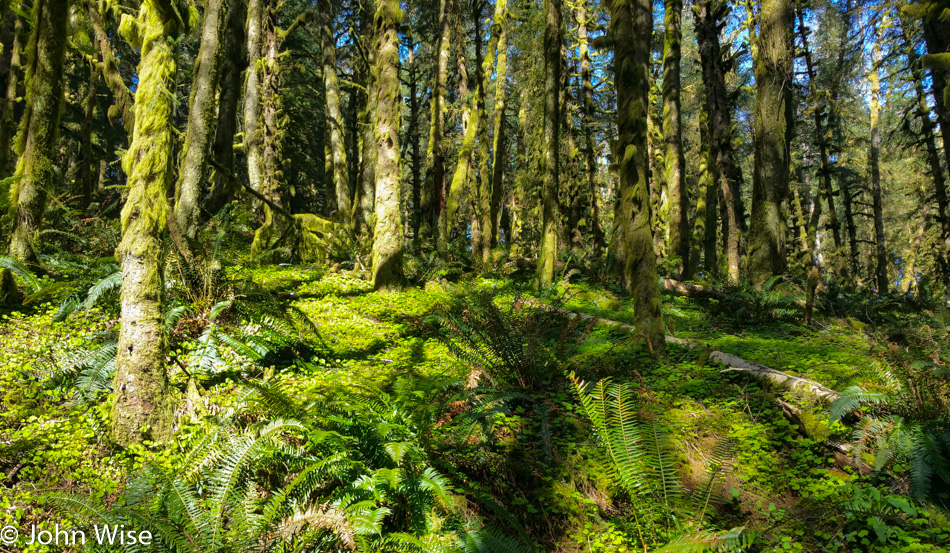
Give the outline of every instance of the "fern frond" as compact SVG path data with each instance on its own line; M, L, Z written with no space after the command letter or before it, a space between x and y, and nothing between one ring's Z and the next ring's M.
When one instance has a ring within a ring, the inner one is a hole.
M103 295L121 287L122 277L121 271L116 271L111 274L97 281L88 291L86 299L83 304L83 308L88 312L98 301Z
M7 256L0 256L0 269L4 269L8 270L22 278L33 290L34 292L39 291L42 287L41 283L26 266L12 258Z
M852 386L842 391L838 399L833 402L829 408L829 417L832 422L837 421L858 409L863 405L884 403L889 399L889 395L879 392L870 392L859 386Z

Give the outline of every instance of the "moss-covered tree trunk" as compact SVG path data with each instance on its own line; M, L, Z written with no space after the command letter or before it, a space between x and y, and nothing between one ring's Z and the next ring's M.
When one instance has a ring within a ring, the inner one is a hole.
M413 239L417 238L420 222L420 212L419 207L421 198L422 176L422 167L420 147L420 131L421 107L419 69L416 53L416 46L412 27L406 33L407 48L409 53L407 61L409 118L407 136L409 154L411 197L410 223Z
M703 106L700 118L700 128L701 146L699 165L699 187L693 227L687 277L696 276L701 265L705 270L707 275L716 273L718 269L716 224L718 217L718 194L715 161L711 148L706 110ZM702 254L702 263L699 262Z
M244 147L247 159L248 183L253 190L260 192L263 184L264 165L263 154L263 130L261 126L261 85L265 61L264 54L265 0L248 0L247 17L247 67L245 75L243 116L244 120Z
M420 245L437 240L439 215L442 205L441 199L445 185L446 168L442 142L446 109L446 102L448 67L451 44L451 31L450 18L455 4L450 0L441 0L438 18L438 34L436 38L435 62L430 109L430 125L425 164L425 178L420 197L420 223L417 235Z
M323 76L325 91L327 121L332 172L328 177L327 182L332 182L332 191L338 218L350 225L352 211L346 153L339 81L337 73L336 46L336 39L333 27L334 13L329 0L320 0L316 9L321 17L321 44L323 55Z
M462 208L471 167L477 132L477 117L473 116L472 105L478 105L471 96L465 48L460 44L456 49L456 61L458 73L458 97L461 103L461 142L458 153L456 167L445 194L445 205L440 214L438 244L438 250L442 256L446 256L453 237L458 211ZM456 19L456 35L460 37L464 36L462 18L459 14Z
M373 105L376 113L376 176L375 225L372 255L373 265L373 281L375 289L399 288L405 284L403 269L403 241L402 197L400 179L400 156L399 141L401 121L402 93L399 78L399 43L398 28L403 16L398 0L379 0L375 17L375 39L376 65L374 72L377 78L376 95Z
M544 16L545 20L543 44L545 75L543 144L544 174L542 188L542 214L541 241L535 283L539 288L553 284L558 247L558 218L559 168L560 102L561 68L561 0L544 0Z
M135 118L133 110L132 95L120 72L117 59L97 2L93 0L84 0L89 18L101 59L101 69L104 82L109 88L113 95L114 108L108 112L110 122L120 117L129 139L134 131L134 124Z
M946 175L941 165L935 134L936 123L931 119L930 107L924 86L925 72L915 46L912 27L905 17L901 17L900 24L906 47L907 64L911 72L916 99L916 115L921 121L920 140L924 147L930 169L930 176L933 183L933 196L937 203L937 211L935 218L940 228L940 241L937 259L941 270L944 283L950 282L950 218L946 180ZM912 256L907 265L909 273L913 279L913 265L916 261L916 252L919 247L924 226L922 221L918 236L913 243ZM928 203L921 208L929 214L931 209ZM910 289L905 286L905 292Z
M588 13L586 0L578 0L575 5L575 18L577 22L578 55L580 60L580 75L582 91L582 110L581 117L584 139L584 172L590 203L588 217L590 221L588 226L592 241L593 251L593 258L600 259L604 249L604 234L601 226L600 215L600 197L597 182L597 170L596 153L593 130L595 110L593 98L594 88L592 76L593 72L592 68L588 34Z
M237 179L233 178L234 166L234 141L237 130L239 105L241 100L243 68L247 65L245 57L246 47L247 0L230 0L229 5L226 32L218 90L219 95L217 121L211 155L217 164L233 174L226 174L216 170L213 186L205 203L208 212L215 214L234 198L239 186Z
M709 0L694 0L693 10L696 17L696 33L700 57L708 118L712 154L715 160L717 176L722 197L720 207L722 236L727 278L732 282L737 282L740 276L740 234L744 226L741 192L742 186L742 172L736 158L732 140L732 123L731 106L725 83L725 72L719 37L728 9L726 3Z
M791 36L793 25L793 14L789 0L762 0L759 22L760 31L754 45L754 70L756 81L755 126L755 155L752 197L752 214L749 238L749 254L748 277L755 284L762 284L773 275L782 274L786 269L787 203L789 171L789 153L791 130L788 124L791 107L793 50Z
M492 248L498 245L502 203L505 192L505 170L507 163L507 142L505 118L508 78L508 42L507 35L508 19L507 0L496 0L496 6L494 23L492 27L492 35L498 35L496 47L497 52L495 70L496 76L494 116L494 129L492 154L491 203L490 209L491 229L490 239L486 246Z
M11 47L10 60L8 75L0 118L0 174L4 178L11 175L15 168L15 163L13 139L15 134L17 101L20 96L23 85L23 68L25 56L23 51L29 36L29 26L21 14L15 14L14 35ZM24 4L20 3L20 9L24 10Z
M680 63L681 59L681 18L683 6L682 0L665 0L665 29L662 90L663 98L663 131L664 143L665 181L669 189L668 255L680 258L677 264L679 276L684 276L689 265L689 200L686 182L685 159L682 136Z
M47 191L52 189L57 172L55 167L64 89L64 60L67 40L66 27L69 3L65 0L37 0L32 11L33 28L26 51L27 55L25 70L25 107L15 145L15 150L19 156L16 172L17 180L13 183L11 193L11 207L14 219L9 255L20 262L35 264L39 259L34 240L42 222L47 200Z
M819 157L818 175L821 181L814 203L810 226L812 241L816 240L818 229L818 221L822 212L822 200L826 200L828 207L828 218L827 227L831 228L836 251L840 251L843 246L840 225L838 220L832 183L832 176L833 170L830 160L826 121L827 113L822 100L823 95L819 92L816 68L812 58L808 40L808 28L805 22L803 9L798 9L799 28L802 44L802 55L804 59L809 83L809 91L811 100L814 105L812 109L815 128L814 141L818 149ZM829 98L830 102L834 102L835 98ZM812 251L812 256L817 252Z
M281 185L282 173L280 169L280 163L282 136L280 121L282 110L282 99L279 93L281 74L281 65L279 56L280 34L276 19L278 6L274 3L269 2L264 7L263 17L264 53L260 87L261 117L261 156L262 180L259 192L270 201L261 206L263 219L255 234L251 249L252 257L261 253L277 239L282 231L283 219L277 218L270 204L281 206Z
M144 0L137 19L127 14L123 16L121 31L133 46L141 49L135 105L135 129L130 147L122 161L128 180L129 193L121 215L122 239L116 253L122 269L121 320L114 383L113 436L117 443L126 445L144 440L162 441L170 435L174 414L164 365L167 347L163 306L163 262L165 251L163 239L169 209L167 196L173 177L174 112L177 65L177 39L187 29L177 10L155 0Z
M875 277L878 294L884 294L888 293L887 258L884 229L883 212L883 204L880 168L880 130L879 126L880 108L880 80L878 72L881 54L879 42L874 40L872 65L869 74L869 80L871 84L870 115L870 149L868 159L870 172L875 242Z
M652 24L651 2L647 0L609 0L607 4L611 15L609 36L614 43L615 79L617 91L618 135L615 154L619 166L620 188L620 205L617 214L623 223L626 285L633 298L637 330L645 339L654 355L661 355L665 349L664 324L662 318L662 306L657 281L656 257L653 247L650 225L648 162L647 157L647 124L646 115L649 87L650 44Z
M90 67L90 77L84 102L84 115L80 133L80 154L79 183L78 190L80 197L80 206L83 213L87 210L91 201L92 193L92 167L93 159L92 142L94 117L97 104L97 92L100 74L98 67L94 65Z
M217 93L220 74L225 23L228 10L228 0L206 0L203 18L200 49L194 66L187 125L179 165L179 177L176 189L175 216L179 232L189 241L194 241L198 229L202 196L217 114Z
M355 226L358 233L365 236L373 236L372 216L374 212L376 187L376 160L377 150L375 130L376 124L375 102L377 94L377 86L378 76L374 74L377 53L373 43L373 25L374 1L368 0L360 4L360 25L363 36L370 39L364 41L368 59L360 62L369 64L362 68L361 74L366 78L364 83L367 93L367 102L361 115L363 132L361 147L360 179L353 208Z
M950 52L950 20L946 18L945 4L940 2L919 2L926 11L923 20L923 33L928 54L927 58L932 62L928 64L931 74L934 109L941 130L945 162L950 168L950 105L948 105L946 91L950 77L950 67L946 58Z

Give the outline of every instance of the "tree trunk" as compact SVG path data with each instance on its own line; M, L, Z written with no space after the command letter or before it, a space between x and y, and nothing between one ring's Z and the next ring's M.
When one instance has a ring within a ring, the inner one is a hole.
M17 123L16 120L17 100L24 85L23 80L24 49L29 35L29 26L21 15L15 13L14 36L12 44L10 62L0 123L0 174L4 178L12 174L15 168L14 147L13 140ZM25 8L21 2L21 9Z
M646 110L648 105L650 50L652 22L651 2L647 0L609 0L608 5L611 15L609 36L614 42L614 59L624 61L615 65L615 80L617 91L618 137L615 155L619 165L620 187L620 208L618 213L623 223L626 285L633 298L636 324L654 355L662 355L665 346L664 329L657 278L656 260L650 229Z
M678 257L676 273L682 278L685 274L689 265L689 202L685 171L685 157L682 138L680 65L681 57L681 18L683 6L682 0L666 0L665 29L662 90L663 100L663 122L665 177L669 193L669 201L670 207L668 225L669 230L667 251L669 256Z
M460 38L460 43L456 49L458 74L458 97L461 104L461 131L462 137L455 171L446 192L446 201L445 206L441 213L438 248L441 255L447 255L450 242L452 241L458 211L462 206L466 186L468 182L477 131L477 114L472 114L472 108L468 102L470 96L469 79L463 38L464 34L461 18L459 14L457 34ZM472 104L477 106L477 100L473 99Z
M244 97L244 145L247 159L248 173L248 183L253 190L260 192L263 184L263 130L261 126L261 84L264 61L264 46L265 0L248 0L247 17L247 67L245 76Z
M264 38L264 47L263 70L261 74L260 103L263 107L260 121L261 147L261 184L258 192L269 201L261 206L263 220L256 231L251 247L251 256L255 257L270 245L282 230L271 204L281 207L280 186L281 173L280 168L281 130L278 128L281 114L280 81L280 60L278 56L280 42L276 19L276 5L269 4L264 7L262 26Z
M756 82L755 133L755 157L752 200L752 221L749 238L749 280L759 286L772 276L784 273L786 269L786 239L787 221L785 205L788 193L789 161L789 149L792 129L788 127L791 104L792 59L791 30L793 26L793 16L789 0L763 0L759 17L760 32L754 48L754 69Z
M711 141L711 149L715 162L718 181L722 196L722 231L728 278L730 282L738 282L740 274L740 233L744 226L741 194L742 184L742 173L735 156L732 140L732 121L731 108L725 84L725 73L719 36L727 10L727 5L709 0L694 0L694 12L696 16L696 31L699 48Z
M129 177L129 194L122 212L122 239L116 253L122 267L121 318L114 382L113 437L122 446L146 440L162 442L171 434L174 412L164 365L167 346L163 308L163 272L165 219L168 214L167 193L173 177L172 154L174 139L173 117L175 106L174 94L177 70L177 39L185 30L180 20L153 0L145 0L136 21L126 14L122 26L136 25L128 37L141 51L135 107L135 130L129 150L123 158L123 169Z
M403 15L400 9L398 0L380 0L375 17L376 55L376 67L374 72L377 77L376 96L374 106L376 114L376 144L377 148L376 175L375 227L372 255L374 289L400 288L406 283L403 271L403 234L399 139L402 99L399 77L399 44L398 27Z
M441 0L438 23L439 27L435 51L436 57L432 91L429 138L426 155L425 180L420 199L420 210L421 218L418 235L420 244L437 239L439 216L441 209L441 195L445 185L445 162L442 142L444 130L444 121L446 110L446 88L451 40L450 18L454 5L451 0Z
M707 115L704 106L700 118L700 128L701 144L699 172L699 188L697 196L697 202L691 242L692 247L689 259L687 278L691 278L698 273L700 266L704 268L707 274L715 274L718 268L717 261L717 236L716 229L718 201L718 190L716 186L715 163L711 150ZM701 252L704 257L700 265L700 256Z
M505 188L504 183L507 154L505 110L506 106L508 61L507 21L509 16L507 9L507 0L496 0L496 8L495 21L491 31L493 36L497 34L496 79L492 170L491 189L491 231L489 248L497 247L499 242L499 229L501 214L501 206Z
M555 265L558 249L557 219L558 215L559 170L558 163L560 119L561 43L561 0L544 0L544 9L545 23L543 45L545 63L544 134L544 172L542 198L542 226L541 245L535 283L538 288L542 288L553 283Z
M99 10L98 3L91 0L85 0L87 11L94 33L95 38L102 61L103 78L113 95L115 111L110 110L109 115L110 123L116 116L120 115L126 132L130 140L134 129L135 115L133 109L132 95L119 70L118 62L113 50L102 16Z
M81 211L85 213L91 201L92 193L92 182L91 167L93 162L92 141L92 129L95 110L97 103L97 91L100 74L98 67L90 66L90 78L85 101L84 116L80 134L81 152L79 184L80 203Z
M376 182L376 162L377 148L375 130L376 122L375 103L377 96L377 76L373 74L377 53L371 40L365 44L368 58L362 72L365 77L365 86L367 93L367 101L362 116L363 134L361 148L361 157L360 180L354 207L354 219L356 232L370 238L374 230L371 224L375 206ZM360 27L364 36L373 37L373 10L376 2L368 0L360 3Z
M64 90L64 62L67 38L66 23L68 16L68 4L66 0L37 0L32 12L33 29L26 50L28 54L25 73L26 91L25 106L15 147L19 157L16 173L18 180L12 185L11 200L14 217L13 231L9 248L9 256L23 263L36 264L40 261L33 238L41 226L47 199L47 190L52 190L56 174L55 163Z
M200 214L200 206L217 114L217 92L221 67L223 29L228 11L228 0L207 0L203 16L200 48L194 67L187 126L181 153L178 185L176 189L175 216L179 230L190 243L196 238Z
M321 34L323 57L323 74L325 90L327 121L331 159L332 173L326 177L329 184L332 178L332 191L338 218L348 225L351 223L352 208L350 199L348 170L344 137L344 129L340 99L340 92L337 72L336 49L336 39L333 27L334 13L328 0L320 0L316 11L322 15Z
M409 122L407 132L407 138L409 142L410 172L412 196L411 217L410 222L414 239L418 234L420 219L421 177L421 167L419 147L419 122L421 111L419 91L418 64L416 60L414 39L410 28L407 34L409 84L408 82L409 102Z
M827 115L821 104L817 76L808 43L808 29L805 23L803 9L798 8L799 30L803 46L803 56L805 60L809 83L809 88L811 99L814 104L813 113L815 132L814 140L819 152L819 162L818 175L821 180L821 184L816 195L812 217L814 223L810 224L813 240L816 240L818 227L817 223L822 211L821 204L823 198L828 204L828 226L832 232L836 251L840 251L843 246L840 225L838 221L831 178L833 170L831 166L825 122ZM834 102L836 98L830 98L829 102ZM812 251L813 257L816 252Z
M880 132L879 125L880 103L880 81L878 73L881 54L879 44L876 39L873 49L872 67L869 76L871 87L870 131L871 137L869 159L871 178L876 254L875 278L879 294L886 294L888 290L887 261L883 216L883 209L879 158L880 154Z
M578 55L580 59L580 72L582 92L582 110L581 117L584 139L584 170L587 187L590 198L589 225L593 246L593 259L600 259L604 249L604 235L600 221L600 199L596 179L597 168L593 129L595 108L593 101L593 91L591 59L588 37L588 21L586 0L577 0L575 7L575 16L577 21Z
M219 100L216 130L211 154L219 166L234 172L234 140L237 129L238 108L241 96L242 78L242 67L247 67L246 54L246 39L247 7L246 0L230 0L228 9L227 26L219 85ZM207 211L213 214L219 211L232 200L237 191L238 183L232 175L222 174L219 170L215 175L215 180L205 204Z
M950 107L947 103L946 90L950 73L945 63L928 63L932 80L932 89L934 100L934 108L941 130L945 160L950 168ZM930 8L923 21L923 31L925 42L929 56L945 56L950 50L950 23L944 17L944 11L939 3L935 2L930 4Z
M942 168L935 138L935 124L930 117L930 109L923 84L925 73L913 42L911 30L906 19L902 17L900 22L904 40L907 45L906 52L914 86L917 103L917 115L921 121L920 139L925 148L934 188L934 196L937 202L937 210L936 219L940 227L940 235L941 241L937 258L941 271L944 284L950 282L950 217L945 173ZM919 239L917 245L912 251L912 260L908 264L912 273L916 258L916 248L919 248ZM929 215L931 209L928 201L923 208ZM923 221L919 229L925 228Z

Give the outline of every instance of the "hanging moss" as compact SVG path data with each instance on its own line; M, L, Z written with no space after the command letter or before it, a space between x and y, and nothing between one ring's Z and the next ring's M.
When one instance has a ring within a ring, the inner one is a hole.
M187 30L187 22L180 17L181 9L165 9L155 0L145 0L137 17L125 14L119 29L133 45L141 48L135 108L135 129L130 147L122 160L123 169L128 176L128 196L121 215L122 239L116 253L122 268L122 316L114 381L113 436L119 444L135 443L147 439L161 442L170 435L174 414L175 399L170 392L164 365L167 347L163 305L164 234L168 209L167 197L172 177L174 92L177 72L177 38Z
M376 99L376 162L375 223L372 256L373 280L375 289L399 288L405 285L405 277L403 271L403 244L402 189L400 181L400 160L399 137L401 122L401 87L398 75L399 53L398 26L402 17L398 0L379 1L376 16Z
M10 191L10 205L13 210L14 227L9 248L9 255L20 262L35 264L40 260L33 241L41 226L47 199L47 190L51 189L58 170L54 161L59 135L59 123L63 105L63 73L66 42L66 22L68 14L67 0L36 0L32 14L33 28L26 50L26 58L24 110L14 148L19 157L15 178Z

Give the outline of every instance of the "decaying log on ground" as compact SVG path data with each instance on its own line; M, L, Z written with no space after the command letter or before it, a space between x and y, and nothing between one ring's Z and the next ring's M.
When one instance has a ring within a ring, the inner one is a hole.
M760 379L769 381L773 384L792 391L805 391L819 399L824 403L831 403L840 396L837 392L818 383L810 380L795 376L755 363L750 362L733 355L718 351L712 351L709 355L710 359L728 367L720 372L731 372L735 371L748 373Z
M663 290L679 295L695 297L716 297L720 296L712 286L693 284L675 280L674 279L664 278L661 284Z

